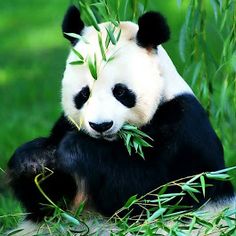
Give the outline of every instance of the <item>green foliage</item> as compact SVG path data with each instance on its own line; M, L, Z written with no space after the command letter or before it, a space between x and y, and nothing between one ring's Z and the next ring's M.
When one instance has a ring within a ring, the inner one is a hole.
M205 184L205 180L202 181L203 178L207 180L210 176L210 179L221 180L227 181L229 176L225 173L230 170L236 169L236 167L226 169L214 172L203 173L173 181L163 185L151 191L143 196L139 197L135 195L129 198L124 206L110 218L104 221L95 220L91 221L95 217L100 218L100 216L85 211L85 205L83 202L76 212L66 212L49 199L49 198L43 190L40 185L43 181L52 175L52 171L48 170L36 176L35 181L40 191L48 201L48 207L55 209L53 217L45 217L44 221L40 226L40 232L38 235L77 235L77 234L84 235L91 233L91 229L95 230L100 235L105 223L107 230L113 230L115 235L125 235L130 234L137 235L189 235L199 233L199 235L210 235L217 232L217 236L230 235L236 232L236 218L235 220L236 209L222 208L217 214L213 214L203 207L197 210L193 210L189 207L180 204L184 196L189 195L195 200L204 195L205 188L211 186ZM133 208L138 206L141 209L143 209L140 215L130 216ZM128 210L124 217L120 216L122 212ZM19 231L18 229L10 234L13 235ZM173 188L176 191L172 192Z
M190 0L186 12L186 16L180 32L179 45L180 56L183 62L183 77L188 80L196 94L206 108L213 125L216 129L218 134L223 142L227 161L232 164L236 154L236 148L234 140L236 140L236 89L236 63L235 59L236 47L236 18L235 1L231 0L224 0L220 1L216 0L207 1L197 0Z
M191 207L187 207L180 204L183 197L187 195L198 201L198 198L205 195L205 188L211 185L206 185L205 181L210 177L211 179L228 181L229 175L225 173L230 170L236 169L235 167L216 172L202 173L197 175L180 179L161 186L141 197L133 196L128 200L124 207L114 214L110 220L113 219L119 227L118 235L125 235L129 233L136 235L199 235L211 235L216 232L218 236L229 235L233 235L236 231L236 220L234 216L236 213L236 209L222 208L219 212L214 214L203 207L197 210L192 211ZM127 214L122 218L119 216L121 212L128 209L129 209L131 213L134 206L140 207L144 211L138 216L130 216ZM127 225L127 221L130 221L129 225ZM175 188L175 192L171 191Z
M144 140L145 138L153 141L153 139L133 125L127 124L125 124L119 132L119 136L124 140L124 143L128 151L129 155L131 155L132 149L133 148L137 154L141 156L144 160L145 158L143 151L143 147L152 147L152 145L148 143L148 142Z

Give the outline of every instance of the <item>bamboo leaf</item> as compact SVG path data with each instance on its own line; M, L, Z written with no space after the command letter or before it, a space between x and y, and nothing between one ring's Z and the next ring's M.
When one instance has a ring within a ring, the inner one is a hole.
M80 225L80 223L77 219L70 215L64 212L60 214L62 215L61 216L69 222L75 225Z
M127 210L128 209L134 204L137 202L137 195L133 195L135 196L131 196L127 201L124 206Z
M194 228L194 227L196 223L196 216L193 216L191 223L190 222L188 233L190 234Z
M209 229L212 228L213 228L212 222L211 224L210 222L198 217L196 217L196 222L201 225Z
M198 179L200 179L198 178L202 175L201 174L197 174L199 175L196 175L185 183L188 185L191 184Z
M168 214L167 212L164 216L164 218L170 218L178 216L181 216L188 211L184 210L183 211L179 211L172 213Z
M84 61L73 61L68 64L72 65L80 65L84 64Z
M139 144L138 150L138 154L144 159L145 159L144 154L142 148L141 144L140 146Z
M206 177L210 179L221 180L227 180L231 177L227 174L216 174L206 173Z
M84 210L85 208L85 204L86 206L85 201L81 203L80 203L79 207L77 209L75 214L75 218L80 217L80 216Z
M119 25L119 21L115 20L111 18L110 21L114 26L114 27L118 27Z
M114 32L115 28L110 29L112 28L110 27L106 27L106 29L109 39L112 43L114 45L118 44L117 43L115 36L114 37Z
M179 51L181 60L184 62L186 61L185 56L186 42L186 38L187 34L186 25L184 24L181 29L180 31L179 44Z
M71 48L75 55L78 56L81 61L84 61L84 58L77 50L72 47L73 48Z
M206 188L205 179L203 175L200 177L200 179L202 190L203 195L205 198L205 190Z
M131 155L132 151L131 150L132 145L128 145L130 146L127 146L127 150L129 155Z
M84 43L89 44L89 42L82 36L78 34L74 33L65 33L65 32L63 33L71 37L75 38L84 42Z
M141 138L138 139L136 139L136 143L137 142L139 146L146 147L154 147L147 142Z
M162 195L163 194L167 191L168 187L167 183L166 185L163 186L159 192L158 195Z
M137 130L137 127L129 124L124 124L122 127L122 129L127 130Z
M131 134L127 134L126 137L126 141L125 139L126 145L127 146L129 146L131 138Z
M152 222L161 216L165 213L167 209L165 208L160 208L152 214L147 220L147 222Z
M232 167L226 168L221 170L209 172L209 174L214 174L212 175L217 174L225 173L229 171L236 170L236 166L234 166Z
M98 10L100 16L101 14L101 18L103 19L103 21L107 22L111 20L109 19L110 17L107 13L105 8L104 3L100 2L99 3L95 3L91 4L91 5L96 7Z
M187 191L188 194L198 203L199 203L199 200L198 199L192 191Z
M118 42L120 38L121 34L121 29L119 29L119 31L117 35L116 40Z
M21 235L17 233L19 233L24 230L23 227L22 229L18 229L14 230L7 234L7 236L17 235Z
M134 148L136 152L137 153L139 145L135 139L133 142Z
M101 33L98 33L98 39L100 50L102 57L102 58L105 62L107 59L106 60L106 55L102 40Z
M182 190L185 191L189 192L200 193L200 191L194 188L189 186L186 184L185 183L182 187Z
M89 6L88 4L84 3L82 4L81 2L81 5L87 14L87 16L89 19L94 28L98 31L100 31L100 27L99 26L96 18L93 12Z
M162 194L158 194L158 197L161 198L178 197L176 196L185 196L186 194L182 192L178 193L174 193Z
M191 85L194 86L195 85L200 73L201 69L201 61L197 63L194 70L192 78L192 82Z
M107 62L110 62L115 59L115 56L112 56L108 58Z
M94 79L97 80L97 65L96 58L96 54L94 54L94 61L92 61L92 60L89 56L88 59L88 66L91 74Z

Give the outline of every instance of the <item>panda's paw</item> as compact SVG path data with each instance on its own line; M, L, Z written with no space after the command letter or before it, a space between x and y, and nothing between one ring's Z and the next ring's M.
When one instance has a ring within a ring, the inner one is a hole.
M14 174L19 174L27 176L36 175L43 172L46 169L44 168L49 168L50 170L49 163L44 159L38 159L31 158L31 156L30 155L28 161L25 157L24 161L14 168L13 170L17 172ZM51 165L53 163L50 163L50 167Z
M14 177L25 176L34 176L38 174L43 172L46 168L53 169L55 161L54 157L55 149L55 148L46 145L47 139L45 138L39 138L34 140L23 145L17 149L10 160L8 164L9 175Z

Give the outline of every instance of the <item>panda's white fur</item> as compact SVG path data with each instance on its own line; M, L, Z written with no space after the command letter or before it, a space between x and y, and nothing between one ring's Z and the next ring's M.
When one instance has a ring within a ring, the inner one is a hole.
M193 94L191 89L178 73L174 65L166 52L162 46L158 46L157 53L138 46L135 39L138 30L138 26L131 22L123 22L120 24L121 36L116 46L111 44L107 53L107 58L114 57L114 59L107 63L102 60L100 49L98 42L98 32L92 27L86 27L83 32L83 37L88 43L81 40L76 44L74 48L81 53L84 58L93 58L96 53L98 68L98 79L94 80L89 71L87 63L80 65L71 65L70 62L78 60L78 58L73 51L71 51L66 64L66 68L62 84L62 103L65 114L70 117L78 124L80 124L82 129L93 137L97 137L97 133L90 127L89 122L100 123L112 120L114 124L111 129L107 131L107 135L111 136L116 134L124 124L126 122L139 126L146 124L151 120L160 102L169 100L180 94L185 93ZM135 107L129 109L116 100L112 93L112 89L116 83L122 83L132 90L138 95ZM73 98L83 87L88 85L91 91L91 96L84 106L79 111L75 106ZM104 23L100 25L102 37L104 41L106 37L106 32L105 28L110 23Z

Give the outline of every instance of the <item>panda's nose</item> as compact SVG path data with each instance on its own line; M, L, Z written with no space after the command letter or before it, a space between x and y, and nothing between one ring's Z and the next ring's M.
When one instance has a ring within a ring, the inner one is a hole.
M108 122L98 123L89 122L89 124L91 127L91 128L100 133L104 132L108 130L112 127L113 123L113 121Z

